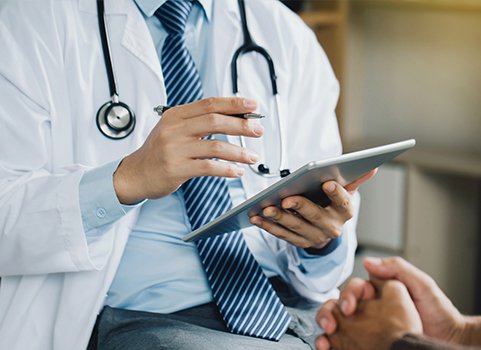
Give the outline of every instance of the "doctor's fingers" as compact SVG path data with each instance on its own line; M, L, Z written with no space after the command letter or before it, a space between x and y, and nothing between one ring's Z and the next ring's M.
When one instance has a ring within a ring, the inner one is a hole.
M195 177L204 176L212 176L233 178L237 178L243 176L245 172L243 168L233 163L227 162L218 161L210 159L197 159L186 162L184 169L184 177L188 179Z
M187 104L173 107L164 113L164 117L171 117L187 119L198 116L212 113L231 114L236 114L252 112L258 107L256 101L244 98L232 97L210 97Z
M351 193L357 190L359 186L377 174L378 169L376 168L364 174L360 177L347 185L345 187L346 190Z
M288 231L292 232L306 240L306 245L296 245L301 248L321 248L329 241L330 237L317 227L308 222L301 217L290 212L273 206L263 209L263 215L264 217L281 226Z
M340 236L342 232L342 226L346 220L345 220L334 210L328 207L324 208L317 204L302 196L292 196L284 199L281 204L282 208L287 209L294 210L304 219L323 232L328 238L336 238Z
M255 225L261 228L280 239L284 240L300 248L307 248L312 247L312 243L308 241L308 239L303 236L284 227L268 219L263 218L259 216L254 216L250 218L250 222Z
M324 191L331 201L331 203L328 207L324 208L328 211L332 211L334 208L335 213L342 218L344 222L352 218L354 213L354 210L351 199L351 194L343 187L335 181L329 181L321 185Z
M190 144L189 157L195 159L204 159L215 158L230 161L251 164L255 164L259 157L257 154L245 148L226 142L215 140L198 140L194 143Z
M188 135L192 135L198 137L202 137L213 134L221 134L238 136L259 137L263 135L264 130L263 126L256 121L252 120L229 116L221 114L212 113L192 118L184 122L185 131Z

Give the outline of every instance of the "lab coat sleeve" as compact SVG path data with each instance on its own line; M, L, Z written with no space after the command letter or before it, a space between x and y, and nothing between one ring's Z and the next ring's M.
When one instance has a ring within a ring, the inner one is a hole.
M79 184L85 168L77 166L61 169L54 172L48 169L48 161L50 157L50 136L49 115L44 109L24 94L6 78L0 75L0 91L2 91L2 103L0 103L0 117L2 126L0 135L0 276L48 273L101 269L110 250L112 237L107 237L87 245L79 207Z
M53 108L56 93L65 93L62 77L62 56L55 29L48 10L37 15L44 20L45 25L40 33L28 23L28 16L11 14L18 11L23 14L29 11L27 2L10 1L0 8L0 44L9 49L3 51L0 60L0 262L0 276L39 274L102 269L112 249L113 233L104 235L103 239L88 245L83 228L79 202L79 183L86 167L73 164L72 150L68 142L69 128L54 123L59 120L68 120L68 111ZM54 129L67 141L55 144Z

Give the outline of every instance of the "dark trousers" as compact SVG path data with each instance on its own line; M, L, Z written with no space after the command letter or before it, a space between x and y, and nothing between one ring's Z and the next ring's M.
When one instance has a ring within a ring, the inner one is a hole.
M292 317L292 321L286 334L277 342L271 341L229 333L215 304L211 303L169 314L164 314L118 309L106 306L99 315L90 341L88 350L120 350L141 349L145 350L174 349L223 349L227 350L254 349L290 350L301 349L314 349L314 339L321 331L315 323L315 314L320 305L307 302L301 297L288 285L277 278L270 278L271 283Z

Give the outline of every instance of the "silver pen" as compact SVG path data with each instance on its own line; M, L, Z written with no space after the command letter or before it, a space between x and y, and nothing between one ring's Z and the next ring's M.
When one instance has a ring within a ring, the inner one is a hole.
M261 114L253 113L246 113L242 114L229 114L229 116L231 116L246 119L260 119L265 118L265 116ZM172 108L172 106L168 106L160 105L153 108L153 110L161 117L165 112L171 108Z

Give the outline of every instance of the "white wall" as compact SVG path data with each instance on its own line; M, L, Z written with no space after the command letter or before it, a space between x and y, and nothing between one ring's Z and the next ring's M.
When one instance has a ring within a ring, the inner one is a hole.
M421 144L481 152L481 11L450 11L433 8L421 9L404 6L369 5L360 1L353 1L348 39L345 132L347 139L362 139L369 138L393 140L415 137Z

